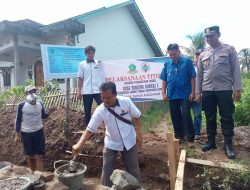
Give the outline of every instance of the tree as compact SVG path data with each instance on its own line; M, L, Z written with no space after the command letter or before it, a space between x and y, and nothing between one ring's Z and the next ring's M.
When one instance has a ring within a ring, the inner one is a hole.
M241 67L241 71L243 72L245 71L250 72L250 48L245 48L241 50L240 51L238 54Z
M193 35L187 35L186 37L191 40L191 44L189 50L190 56L194 56L196 50L199 49L204 49L205 47L205 42L206 44L203 32L199 32Z

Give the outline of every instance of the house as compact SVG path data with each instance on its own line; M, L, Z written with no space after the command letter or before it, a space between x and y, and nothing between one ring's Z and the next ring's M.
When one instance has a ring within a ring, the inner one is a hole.
M40 44L52 44L63 45L71 43L84 47L88 45L92 45L96 47L96 59L103 60L138 58L156 57L164 56L156 40L134 0L130 0L123 3L108 7L105 7L92 11L61 21L49 25L45 25L29 20L13 21L15 22L5 21L0 22L0 86L11 86L25 83L26 79L33 79L38 86L43 85L43 74L41 57ZM77 84L72 80L73 85Z

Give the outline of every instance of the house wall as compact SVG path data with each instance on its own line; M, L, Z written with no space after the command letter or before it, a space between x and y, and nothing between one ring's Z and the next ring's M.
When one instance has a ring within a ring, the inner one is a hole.
M19 46L26 47L34 49L40 50L40 44L44 42L45 41L41 38L38 38L30 36L23 35L19 35L18 38L18 42Z
M0 52L7 49L12 47L13 46L13 42L12 35L5 35L4 37L0 39Z
M28 67L31 66L32 68L32 80L34 80L34 67L36 60L37 62L38 57L41 53L40 54L40 50L35 50L28 48L22 48L20 51L20 70L18 79L20 83L18 84L25 84L25 83L28 79Z
M62 33L60 34L60 33L55 36L53 36L49 38L44 41L45 44L58 45L66 45L66 43L68 39L67 40L67 35Z
M85 24L85 30L86 30L84 34L79 35L79 43L76 43L77 46L83 46L92 45L96 47L96 58L102 60L107 60L137 58L141 58L154 57L154 53L134 20L127 7L123 7L105 14L91 18L88 20L81 20L79 17L79 21Z

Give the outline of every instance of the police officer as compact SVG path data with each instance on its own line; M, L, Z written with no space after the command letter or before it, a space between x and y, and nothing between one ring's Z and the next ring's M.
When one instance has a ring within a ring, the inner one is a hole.
M226 156L230 159L235 159L235 154L232 146L232 142L234 123L233 117L234 107L233 96L236 101L239 101L241 97L242 84L241 82L239 61L237 55L237 53L234 47L226 44L222 44L219 40L221 35L219 30L219 26L212 26L204 30L206 41L209 46L201 54L199 59L198 68L197 80L196 87L196 100L201 100L201 94L202 96L202 103L204 111L206 116L207 128L208 142L202 145L202 151L208 151L216 148L215 140L216 130L216 126L217 106L219 110L222 133L224 137L224 148Z

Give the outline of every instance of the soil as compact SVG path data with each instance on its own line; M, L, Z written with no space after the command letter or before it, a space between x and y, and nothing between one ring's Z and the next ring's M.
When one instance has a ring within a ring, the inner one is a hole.
M12 179L1 180L0 183L0 189L3 190L14 190L21 189L27 185L28 181L26 179L18 178L14 178Z
M167 155L167 142L166 140L167 122L164 117L157 127L150 132L143 135L143 144L141 148L139 148L139 160L142 176L142 186L148 190L165 190L170 189L169 182ZM46 141L45 167L47 171L54 172L54 161L61 160L68 160L72 159L71 155L66 153L67 150L71 152L71 148L79 139L81 134L74 134L73 131L80 131L86 129L83 120L83 113L72 110L70 111L71 119L69 133L71 134L66 138L64 133L65 119L65 111L63 107L57 109L53 108L49 110L50 114L49 118L44 121L44 126ZM14 145L14 129L15 111L9 110L0 112L0 161L8 161L18 165L28 165L22 149L22 145ZM102 153L103 145L104 127L101 127L96 135L87 143L82 152L85 156L78 156L77 161L85 164L88 168L85 177L96 182L100 176L102 167ZM206 141L205 131L202 131L201 140L194 143L195 147L187 156L190 157L214 161L215 162L221 161L225 162L229 162L229 161L224 154L223 147L223 138L219 129L218 131L217 140L217 149L207 153L203 153L200 148L201 144ZM250 169L250 151L249 146L250 142L250 127L235 128L235 136L234 140L236 153L239 160L243 160ZM186 189L195 189L191 186L198 180L194 177L200 172L204 172L200 169L193 169L196 167L188 165L185 171L185 179ZM119 155L117 158L116 167L120 169L124 169L122 160ZM193 176L191 180L190 176ZM98 141L102 143L97 143Z

